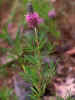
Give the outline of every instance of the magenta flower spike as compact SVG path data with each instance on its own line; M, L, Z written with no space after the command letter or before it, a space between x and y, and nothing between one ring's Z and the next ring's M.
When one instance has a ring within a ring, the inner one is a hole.
M55 0L51 0L52 3L55 3L57 1Z
M28 12L25 17L26 17L26 21L29 27L32 28L39 26L37 25L39 24L43 22L43 21L42 17L41 19L37 12L34 12L34 10L32 6L32 2L29 2L27 6L27 10Z
M43 19L39 17L38 13L34 12L32 13L28 13L26 16L26 21L29 27L32 28L36 27L37 25L43 22Z
M9 31L11 27L12 29L12 24L8 24L8 29Z
M14 24L10 23L8 25L8 32L9 34L11 30L13 26L13 25Z
M48 16L53 19L54 18L56 17L56 13L54 9L48 12Z

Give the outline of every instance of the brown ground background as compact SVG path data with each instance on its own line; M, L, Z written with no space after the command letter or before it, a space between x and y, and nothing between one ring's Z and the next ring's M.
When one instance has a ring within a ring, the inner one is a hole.
M54 82L55 90L57 93L57 95L59 95L63 97L65 97L66 92L71 89L73 95L75 95L75 81L74 83L75 79L75 1L73 0L55 0L55 2L53 2L53 4L55 8L57 15L56 21L58 25L61 32L61 45L60 46L59 44L60 50L60 51L57 49L58 54L57 52L56 56L59 56L60 60L60 63L58 64L57 71L57 75L53 81ZM8 2L4 0L3 1L3 3L0 9L0 31L5 24L6 23L10 13L12 9L13 8L11 8L14 2L14 0L11 2L11 0L9 0L10 2ZM17 29L17 25L16 25L15 21L14 21L12 29L10 30L10 34L13 39L15 38L15 33ZM2 40L0 40L0 47L4 47L6 48L10 47L7 43ZM62 45L63 45L63 49L67 48L69 47L70 49L65 52L64 53L61 47L61 46ZM0 59L4 60L3 61L4 63L5 56L0 54ZM8 83L9 84L13 83L11 82L13 81L9 78L6 80L9 80ZM0 86L3 84L1 83L5 80L0 80ZM15 20L19 20L19 13L17 13L18 19ZM62 55L64 59L61 59L61 57ZM22 11L22 9L18 9L21 11ZM10 3L10 6L8 6L9 4Z

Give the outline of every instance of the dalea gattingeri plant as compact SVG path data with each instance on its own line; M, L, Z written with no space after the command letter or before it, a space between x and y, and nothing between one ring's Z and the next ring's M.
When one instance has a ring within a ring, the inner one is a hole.
M24 43L27 46L24 46L24 52L25 52L23 56L24 56L23 59L24 63L22 64L21 65L22 68L24 72L25 73L21 72L23 73L19 73L24 77L25 81L30 82L32 85L31 90L32 88L32 93L30 95L31 100L42 100L42 98L45 92L45 90L47 86L51 80L52 78L55 74L55 64L50 59L48 56L53 49L54 47L49 41L48 43L48 39L45 33L40 33L40 24L43 24L44 23L44 19L40 17L38 13L34 11L33 6L32 8L32 4L33 3L29 2L27 8L29 9L27 9L28 11L26 15L25 16L28 27L32 30L32 33L27 34L23 35L25 36ZM52 19L54 16L52 12L52 16L49 11L49 15Z
M51 80L55 74L56 70L55 71L56 62L54 63L52 59L51 60L50 55L53 51L55 47L55 45L54 45L50 42L46 33L49 32L50 32L54 35L57 36L59 32L56 31L56 27L55 22L56 14L54 9L51 10L53 11L49 11L48 7L45 8L45 11L47 8L46 16L41 14L42 10L37 11L38 9L39 8L35 9L36 8L34 5L34 10L32 4L34 4L36 3L32 1L27 4L27 13L23 16L25 17L23 21L18 25L18 29L16 33L16 39L14 40L12 40L12 45L13 47L8 49L8 51L10 55L9 57L12 57L12 61L8 62L6 65L7 66L14 65L15 67L20 66L21 70L20 74L24 79L27 82L31 84L31 88L32 92L29 95L31 99L32 100L42 100L44 94L48 84L49 84ZM8 30L11 26L12 27L10 23L8 25ZM42 4L40 5L45 5L45 2ZM11 40L10 38L7 40ZM5 65L3 66L5 67Z

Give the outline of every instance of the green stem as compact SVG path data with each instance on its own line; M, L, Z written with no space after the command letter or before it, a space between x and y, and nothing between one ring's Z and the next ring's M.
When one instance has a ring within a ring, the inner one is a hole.
M40 56L39 44L38 35L38 31L36 27L35 30L35 40L38 50L38 55Z
M37 48L36 54L37 53L38 53L38 57L40 60L40 54L39 45L38 34L38 30L39 29L35 28L35 40ZM38 69L39 81L38 88L40 92L42 78L41 73L41 60L38 65Z

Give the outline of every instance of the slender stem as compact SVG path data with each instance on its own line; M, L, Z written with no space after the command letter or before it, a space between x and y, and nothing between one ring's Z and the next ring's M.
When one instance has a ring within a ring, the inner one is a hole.
M38 31L36 27L35 30L35 40L38 50L38 54L40 57L39 45L38 35Z
M40 59L40 54L39 45L38 34L38 30L39 29L35 28L35 40L37 48L37 52L35 53L38 53L39 61ZM41 86L42 77L41 74L41 60L38 65L38 69L39 81L38 88L40 92Z

